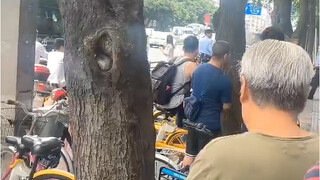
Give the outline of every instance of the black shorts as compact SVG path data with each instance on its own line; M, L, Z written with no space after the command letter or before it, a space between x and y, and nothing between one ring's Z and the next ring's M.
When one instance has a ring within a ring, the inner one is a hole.
M210 61L211 57L212 56L202 53L201 52L200 57L201 63L206 63Z
M215 137L212 137L210 136L195 130L196 129L188 128L188 132L186 144L186 155L191 157L195 157L204 147L207 144L213 139L221 136L221 132L213 132L214 136Z

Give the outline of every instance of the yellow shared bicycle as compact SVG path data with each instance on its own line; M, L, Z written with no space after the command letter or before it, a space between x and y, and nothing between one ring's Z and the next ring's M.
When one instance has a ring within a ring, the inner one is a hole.
M153 116L155 122L154 123L155 130L157 134L156 141L156 149L164 149L171 150L179 152L184 153L185 149L185 140L184 140L187 134L187 130L183 129L180 129L176 127L175 122L176 117L171 115L170 114L170 113L162 109L158 109L154 111Z

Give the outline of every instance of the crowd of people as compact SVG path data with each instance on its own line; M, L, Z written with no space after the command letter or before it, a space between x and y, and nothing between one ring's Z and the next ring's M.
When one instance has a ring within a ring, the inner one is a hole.
M167 46L161 50L170 63L176 64L176 72L170 88L174 94L166 104L160 106L176 115L176 124L179 129L183 127L182 120L186 118L185 106L194 106L186 98L191 98L200 105L196 115L191 120L197 123L203 123L214 136L209 136L190 128L186 141L186 153L181 165L182 169L190 167L189 179L294 179L312 178L315 174L319 177L319 172L315 173L314 169L319 170L318 161L319 155L319 140L318 136L299 128L296 124L299 114L304 108L307 99L312 99L319 84L319 61L314 67L308 54L299 46L289 42L285 42L285 35L278 29L270 26L261 33L261 41L251 46L245 53L241 60L239 74L241 84L240 101L242 105L242 117L248 132L237 135L222 137L221 126L222 113L231 108L232 86L231 79L225 72L230 57L231 49L230 44L225 41L212 41L212 30L208 29L205 32L205 37L199 40L194 36L189 36L183 40L183 55L174 58L174 45L172 35L167 36ZM50 74L48 81L52 87L66 87L63 63L64 51L64 40L58 37L54 43L54 51L47 53L41 43L36 42L36 56L35 63L47 64ZM312 168L304 175L313 164L317 165ZM314 77L314 69L316 69L316 74ZM312 88L310 93L310 81Z
M177 70L171 88L172 92L177 91L163 108L176 113L176 126L182 129L182 119L186 118L185 107L193 107L196 101L200 105L196 116L192 116L192 121L204 124L214 134L214 138L189 128L186 143L186 152L181 168L191 168L187 179L298 179L302 179L310 167L319 160L319 140L318 136L302 129L297 126L298 115L303 111L307 98L312 99L315 90L319 85L319 66L314 67L308 53L296 44L285 42L285 36L278 28L270 27L261 32L261 41L251 46L245 53L240 64L239 76L241 83L240 101L242 105L242 117L248 132L237 135L221 137L221 114L232 106L231 101L232 84L230 77L224 72L229 60L231 51L229 43L224 41L212 41L212 30L206 30L205 37L199 40L194 36L190 36L184 39L183 46L183 56L173 57L170 51L174 47L169 37L168 44L164 51L170 62L177 65ZM312 177L310 173L305 176L306 179ZM310 93L310 80L313 89ZM314 68L318 72L314 77ZM200 62L195 58L200 55ZM312 169L319 169L318 165ZM315 173L311 170L307 172Z

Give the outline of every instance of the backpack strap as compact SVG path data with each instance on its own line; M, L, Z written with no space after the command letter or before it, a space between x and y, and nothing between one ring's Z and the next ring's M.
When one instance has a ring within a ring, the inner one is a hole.
M189 62L194 62L189 58L185 58L181 60L180 59L178 63L174 63L174 60L173 63L177 66L179 66L185 63L186 62L191 61ZM176 57L175 61L177 59Z
M189 81L184 84L171 94L172 96L172 97L185 87L187 86L185 85L189 85L187 84L191 83L191 81Z

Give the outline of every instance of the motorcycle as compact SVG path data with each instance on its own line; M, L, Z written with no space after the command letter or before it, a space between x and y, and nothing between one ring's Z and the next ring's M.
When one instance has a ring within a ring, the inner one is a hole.
M54 103L63 99L67 99L67 91L65 89L61 88L57 88L51 91L50 96L46 97L44 101L44 106L47 107L45 106L50 106L54 104Z
M48 83L47 82L48 76L49 78L50 73L49 69L44 65L40 64L35 64L34 67L34 95L33 106L36 107L42 107L43 105L43 103L46 97L50 95L52 89Z

